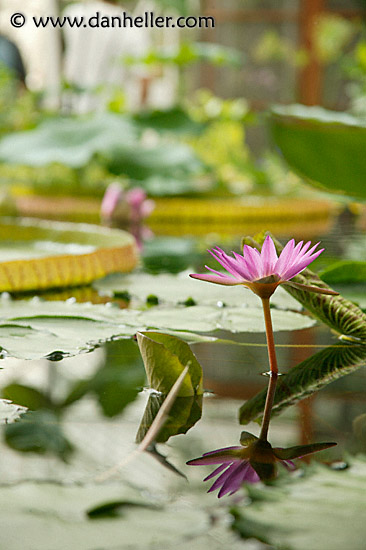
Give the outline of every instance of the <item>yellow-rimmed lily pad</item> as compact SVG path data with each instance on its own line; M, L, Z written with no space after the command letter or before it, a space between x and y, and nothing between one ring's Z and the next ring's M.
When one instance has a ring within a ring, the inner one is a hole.
M10 219L3 219L0 224L0 292L17 292L87 284L110 273L131 271L137 263L137 255L134 237L126 232L119 230L84 224L77 224L41 221L36 221L28 219L17 221Z

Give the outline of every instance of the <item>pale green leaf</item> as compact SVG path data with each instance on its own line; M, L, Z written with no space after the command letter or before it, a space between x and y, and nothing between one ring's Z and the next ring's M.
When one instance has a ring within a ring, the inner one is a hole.
M171 335L154 332L147 332L143 333L139 332L137 335L137 339L143 359L150 387L163 394L168 394L175 382L186 366L189 366L189 370L182 384L177 396L180 397L187 397L202 393L202 369L196 358L187 343Z
M299 478L284 487L264 487L256 489L257 497L253 504L235 508L233 529L244 538L248 538L248 527L251 526L250 536L262 541L264 534L267 543L276 548L291 548L291 550L324 550L330 548L334 550L342 550L346 548L354 550L363 550L366 536L366 525L361 511L364 505L364 493L366 481L366 463L362 460L352 460L350 468L341 471L333 470L320 466L313 466L303 479Z

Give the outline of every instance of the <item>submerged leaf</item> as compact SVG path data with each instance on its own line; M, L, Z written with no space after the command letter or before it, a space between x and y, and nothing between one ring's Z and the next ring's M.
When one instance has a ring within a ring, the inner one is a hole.
M13 423L5 425L5 442L12 448L18 451L45 454L53 454L66 461L73 449L72 445L68 441L63 433L58 417L52 411L46 410L24 412L19 419Z
M366 346L353 344L339 344L327 348L315 354L290 370L278 379L272 414L277 414L283 410L319 390L331 382L356 370L366 364ZM262 417L266 396L266 388L244 403L239 412L239 418L241 425Z

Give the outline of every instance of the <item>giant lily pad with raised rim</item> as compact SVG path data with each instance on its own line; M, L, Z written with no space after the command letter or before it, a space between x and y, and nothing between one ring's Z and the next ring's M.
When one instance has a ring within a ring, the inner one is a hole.
M125 231L90 225L40 221L25 219L18 221L6 217L0 224L0 292L17 292L87 284L110 273L131 271L137 264L137 253L134 238Z

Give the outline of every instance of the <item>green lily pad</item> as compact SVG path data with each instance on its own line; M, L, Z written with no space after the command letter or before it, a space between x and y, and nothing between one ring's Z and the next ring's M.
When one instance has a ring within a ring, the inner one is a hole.
M342 550L346 548L357 550L363 550L366 533L366 527L361 510L363 506L366 480L366 464L364 460L353 460L349 469L339 471L320 466L311 466L303 479L298 479L287 485L264 488L256 488L256 497L250 506L236 507L233 511L234 520L233 529L244 538L254 538L263 541L275 548L290 548L294 550L323 550L330 547L334 550Z
M241 305L261 308L261 303L258 297L241 285L226 287L196 280L189 277L189 271L185 271L175 275L168 274L152 275L141 273L131 275L117 274L112 274L93 283L93 287L103 294L116 296L128 294L144 302L150 294L158 297L160 302L173 303L184 303L189 299L193 299L196 304L203 305L214 305L221 303L231 307ZM298 302L287 294L282 288L278 288L271 299L271 305L279 308L297 311L302 309Z
M137 128L131 119L125 116L109 113L105 113L92 117L77 117L63 118L59 117L46 120L34 129L11 134L2 139L0 143L0 160L4 162L36 166L57 162L74 167L81 167L87 164L96 153L100 153L115 148L128 145L137 140L138 134Z
M43 302L34 298L29 301L21 300L17 301L5 300L0 301L0 346L5 353L11 356L26 359L33 359L45 357L55 360L94 349L106 341L115 338L131 337L138 331L152 329L192 333L193 341L195 332L212 332L220 329L238 332L264 332L265 328L260 308L238 307L224 308L216 306L156 306L146 310L128 309L120 309L114 305L103 305L81 304L66 302ZM273 322L275 330L294 330L313 326L314 322L309 316L273 309Z
M333 285L353 283L366 283L366 262L361 261L343 260L333 264L324 270L319 274L320 278L328 284Z

